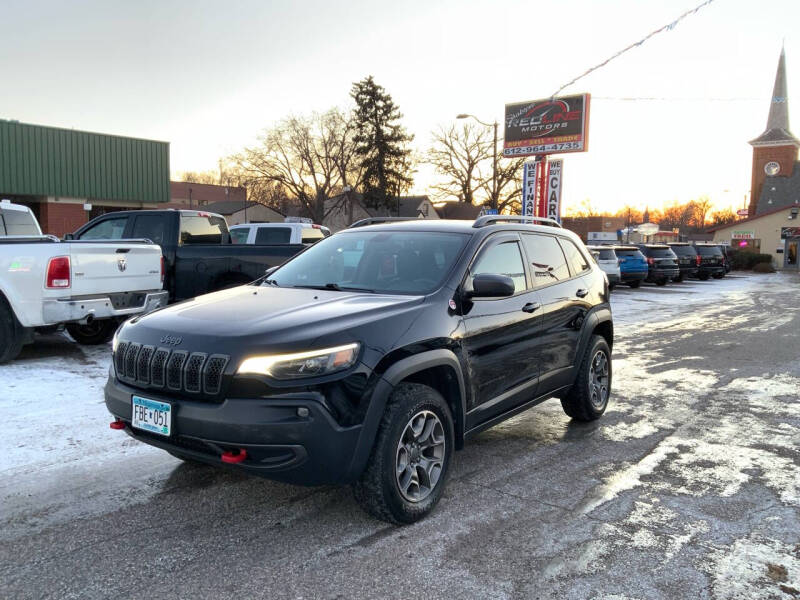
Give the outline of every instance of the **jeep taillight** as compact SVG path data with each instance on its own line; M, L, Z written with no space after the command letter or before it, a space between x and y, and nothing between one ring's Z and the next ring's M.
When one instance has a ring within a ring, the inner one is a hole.
M700 255L696 255L696 266L700 266L701 264L701 257Z
M57 257L52 257L48 262L46 274L46 288L69 288L71 284L71 268L69 256L61 256Z
M654 259L651 257L647 257L647 261L648 265L654 265Z

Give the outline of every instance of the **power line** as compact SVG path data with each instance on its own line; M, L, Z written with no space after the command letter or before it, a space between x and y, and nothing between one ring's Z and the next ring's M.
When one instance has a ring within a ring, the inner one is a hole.
M641 45L655 35L664 31L670 31L682 20L688 16L697 12L702 8L714 1L712 0L706 0L693 9L687 11L668 24L652 32L640 40L619 51L604 61L586 71L574 79L562 86L552 94L552 98L556 96L563 90L594 71L604 66L621 55L630 50Z

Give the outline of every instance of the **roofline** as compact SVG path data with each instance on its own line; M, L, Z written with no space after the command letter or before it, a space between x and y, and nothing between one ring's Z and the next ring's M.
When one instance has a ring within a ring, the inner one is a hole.
M787 210L796 205L792 204L788 204L774 209L746 219L732 223L722 225L704 230L703 233L712 233L722 229L724 229L752 221L774 214L783 210Z
M24 122L17 120L0 118L0 121L12 124L62 131L72 133L79 133L107 137L113 137L140 141L161 143L169 145L170 141L147 138L92 131L80 129L53 126L34 123Z

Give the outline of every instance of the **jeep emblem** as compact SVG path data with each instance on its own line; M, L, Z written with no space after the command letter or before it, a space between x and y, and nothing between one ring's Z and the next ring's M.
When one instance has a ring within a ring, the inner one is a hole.
M182 338L168 335L164 335L160 340L161 345L162 344L176 346L182 342Z

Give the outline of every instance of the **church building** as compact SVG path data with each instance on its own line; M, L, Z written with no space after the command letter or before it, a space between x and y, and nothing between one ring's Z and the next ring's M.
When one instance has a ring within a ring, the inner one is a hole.
M800 241L800 163L797 158L800 141L790 132L785 53L782 49L779 59L765 132L749 142L753 149L751 181L751 195L747 218L728 225L713 228L714 241L731 244L733 248L747 248L754 251L773 255L773 262L777 268L799 269L798 247Z

